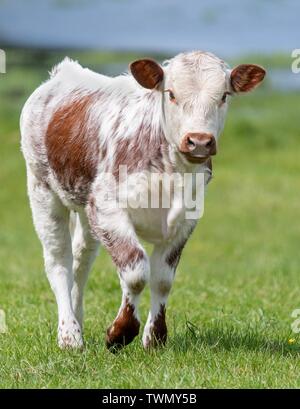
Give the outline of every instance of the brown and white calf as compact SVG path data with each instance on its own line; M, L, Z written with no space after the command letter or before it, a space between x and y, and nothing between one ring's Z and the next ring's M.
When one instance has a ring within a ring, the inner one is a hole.
M203 52L191 52L178 55L162 66L150 59L137 60L130 65L130 73L113 78L95 73L66 58L53 70L49 80L38 88L27 101L23 109L21 119L22 149L26 161L28 180L28 190L35 228L43 246L46 273L58 304L58 342L61 347L82 347L83 293L85 284L100 243L107 249L118 270L123 295L119 312L107 331L106 340L108 347L128 344L139 332L138 300L148 281L151 289L151 306L143 337L145 348L166 342L167 328L165 320L166 304L182 250L198 220L185 218L185 207L175 206L172 196L169 208L162 207L112 206L105 199L117 190L121 196L124 181L120 174L120 166L126 166L131 182L144 180L141 175L186 174L206 174L208 181L211 170L211 156L216 154L217 141L223 127L229 96L236 93L250 91L264 79L265 71L257 65L240 65L232 70L221 60L212 54ZM148 258L139 238L154 244L153 254ZM70 226L70 213L75 211L76 219L74 231ZM115 184L106 179L107 173L114 176ZM150 190L152 185L145 184L144 189Z

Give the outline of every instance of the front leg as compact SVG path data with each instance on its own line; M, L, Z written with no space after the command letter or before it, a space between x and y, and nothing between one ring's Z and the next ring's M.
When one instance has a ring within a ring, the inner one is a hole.
M118 313L111 326L107 329L106 338L106 344L109 349L114 350L130 343L139 332L140 324L138 310L138 306L140 295L148 280L149 276L149 261L144 249L139 242L130 220L125 210L121 209L108 209L104 210L97 207L96 203L92 200L89 205L88 212L89 221L93 232L110 254L114 263L118 270L122 292L122 302Z
M150 260L151 266L150 286L151 292L151 307L144 330L143 337L143 344L145 349L165 344L167 339L166 310L166 306L168 298L175 276L176 269L180 259L182 251L194 227L193 222L183 234L171 243L163 245L155 246Z

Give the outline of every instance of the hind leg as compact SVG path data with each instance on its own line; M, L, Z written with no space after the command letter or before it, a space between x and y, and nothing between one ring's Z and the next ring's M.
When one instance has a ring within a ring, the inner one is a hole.
M77 320L82 328L83 320L83 297L84 289L88 276L90 270L98 252L99 246L99 242L94 239L90 233L90 229L86 215L82 212L75 215L76 218L75 223L75 228L72 241L73 263L73 273L74 279L72 291L72 306Z
M81 329L73 311L71 299L71 291L73 283L72 264L72 255L71 240L69 228L69 211L63 205L57 196L51 191L47 185L40 181L28 169L28 190L35 228L42 244L45 264L45 268L48 279L52 289L55 295L58 309L58 343L61 348L68 347L81 347L83 344Z

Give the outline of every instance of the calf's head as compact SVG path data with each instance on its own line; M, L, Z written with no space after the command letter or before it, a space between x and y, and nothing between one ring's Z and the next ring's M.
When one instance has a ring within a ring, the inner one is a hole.
M249 64L242 64L231 70L224 62L212 54L198 51L178 55L163 66L150 59L135 60L130 66L131 73L139 84L148 89L152 89L162 94L162 121L166 137L186 158L189 162L201 163L211 156L216 154L218 138L223 128L229 100L231 95L250 91L261 83L265 75L265 70L260 66Z

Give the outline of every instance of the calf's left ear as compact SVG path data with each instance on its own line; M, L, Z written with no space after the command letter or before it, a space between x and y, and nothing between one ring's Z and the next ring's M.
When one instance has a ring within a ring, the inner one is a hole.
M246 92L250 91L259 85L263 80L265 76L266 72L263 68L257 65L249 64L241 64L234 68L231 73L230 79L232 88L234 92Z
M149 59L142 59L134 61L130 64L129 68L133 76L140 85L148 89L152 89L157 88L162 81L164 76L164 72L162 68L156 61Z

